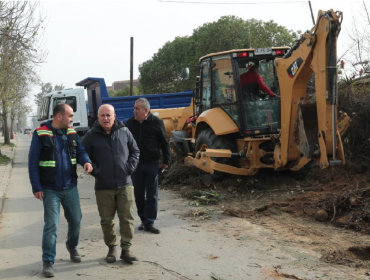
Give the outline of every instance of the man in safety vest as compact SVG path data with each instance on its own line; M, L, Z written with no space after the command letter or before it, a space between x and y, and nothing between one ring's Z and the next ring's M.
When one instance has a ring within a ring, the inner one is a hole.
M74 262L81 262L81 257L76 249L79 241L80 223L82 216L77 185L77 181L76 164L78 163L83 166L85 172L90 173L93 169L89 158L75 130L70 126L73 121L73 109L68 105L64 103L58 103L53 110L53 120L42 124L40 128L36 129L33 135L29 155L29 174L34 196L43 202L44 208L44 225L42 243L43 276L48 277L54 277L54 272L53 265L55 260L56 252L56 247L57 231L60 212L60 203L63 207L66 219L68 223L68 235L66 245L70 258Z

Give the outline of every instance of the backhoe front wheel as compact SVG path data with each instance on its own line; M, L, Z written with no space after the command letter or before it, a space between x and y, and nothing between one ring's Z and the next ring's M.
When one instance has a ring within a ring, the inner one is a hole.
M236 150L235 144L229 136L224 135L220 136L216 135L215 134L211 127L200 132L195 144L195 154L199 151L204 151L208 148L209 149L226 149L235 152ZM212 157L211 159L216 162L219 163L234 166L236 166L236 161L231 158L222 158ZM212 179L221 179L225 173L215 171L213 175L212 174Z

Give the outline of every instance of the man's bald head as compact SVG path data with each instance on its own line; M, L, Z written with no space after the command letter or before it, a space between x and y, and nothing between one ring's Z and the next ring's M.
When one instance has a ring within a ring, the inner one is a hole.
M99 125L104 129L106 133L110 133L111 130L114 124L115 119L116 117L115 113L114 108L112 105L108 104L104 104L99 107L98 113L98 117Z
M104 109L109 108L109 110L111 110L113 114L115 114L115 110L113 106L110 104L104 104L100 106L98 110L98 115L101 109Z

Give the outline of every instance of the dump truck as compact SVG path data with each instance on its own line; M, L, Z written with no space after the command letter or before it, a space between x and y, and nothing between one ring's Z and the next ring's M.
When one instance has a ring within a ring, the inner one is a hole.
M166 131L170 131L171 145L185 155L185 164L197 167L210 174L225 173L248 176L256 174L261 168L271 168L277 171L284 170L301 171L315 163L322 168L345 164L345 160L341 136L349 125L350 119L345 113L338 118L337 62L337 39L340 32L343 15L339 12L320 10L314 27L303 34L293 47L278 47L250 49L236 49L205 55L199 59L200 76L197 76L193 100L190 106L175 110L154 110L153 112L166 121ZM251 63L259 65L260 73L265 83L277 97L266 96L255 84L241 85L241 77ZM310 95L307 86L313 78L315 90ZM189 69L184 69L185 76L189 76Z
M56 105L61 102L69 104L72 108L74 112L74 121L72 125L80 136L84 135L92 126L96 120L99 107L104 104L110 104L115 108L116 118L125 123L129 118L133 116L133 109L135 101L141 97L147 98L154 109L161 108L176 108L189 105L191 101L193 94L192 90L186 90L182 92L133 96L109 97L104 78L88 77L75 84L80 88L64 89L46 94L42 100L38 116L39 125L47 120L53 120L53 110ZM86 91L87 105L85 101L85 89Z

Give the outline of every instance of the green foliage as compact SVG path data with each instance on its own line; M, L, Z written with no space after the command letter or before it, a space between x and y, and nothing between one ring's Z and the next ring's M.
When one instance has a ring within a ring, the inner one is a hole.
M182 81L181 76L181 69L190 64L197 64L197 59L195 53L195 43L191 37L176 37L174 41L168 42L154 55L152 59L145 62L139 66L140 78L140 85L144 94L167 93L181 91L186 88L189 88L189 82Z
M35 95L34 94L35 99L35 103L39 106L41 105L42 99L45 95L53 91L56 91L64 89L64 85L63 84L57 85L54 86L54 89L51 83L41 83L41 92Z
M344 145L346 155L346 159L352 162L359 162L362 164L370 164L370 141L369 137L370 133L370 87L369 78L364 78L362 79L357 79L350 82L342 81L339 85L338 92L339 96L338 101L338 106L339 110L347 113L352 119L346 134L341 138Z
M0 153L0 165L6 165L10 162L10 158L8 156L4 155L1 155Z
M192 89L194 86L195 75L199 75L199 58L210 53L218 52L233 49L238 49L281 46L287 46L292 45L294 41L298 39L300 31L295 32L284 27L280 26L272 21L266 22L255 20L257 19L246 20L233 16L223 16L218 21L206 24L194 30L192 36L177 37L171 42L167 42L152 58L139 66L140 78L140 85L144 94L177 92L187 89ZM183 81L181 78L181 70L185 67L191 67L191 77L190 81Z
M130 96L130 86L128 85L121 90L108 90L108 95L111 97L128 96ZM142 94L139 88L135 86L133 88L133 94L134 96Z
M63 84L59 84L61 85L55 85L54 87L54 91L63 90L65 88Z

